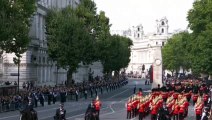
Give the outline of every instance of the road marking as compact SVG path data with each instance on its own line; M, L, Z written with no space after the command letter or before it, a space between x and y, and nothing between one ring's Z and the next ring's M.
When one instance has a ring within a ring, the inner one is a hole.
M106 99L109 99L117 96L124 93L125 92L129 90L130 89L127 89L123 91L110 97Z

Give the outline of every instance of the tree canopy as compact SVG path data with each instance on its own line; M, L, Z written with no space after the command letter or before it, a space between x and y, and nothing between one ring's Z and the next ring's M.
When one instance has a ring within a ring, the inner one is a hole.
M164 46L163 51L163 64L165 68L165 69L172 70L178 70L180 66L181 67L186 70L187 69L191 68L192 72L193 73L197 75L201 73L208 74L212 75L212 21L212 2L209 0L198 0L193 3L193 7L188 13L187 20L188 18L189 23L188 27L190 28L192 32L191 33L185 32L173 35L172 38L169 39L168 43Z
M192 42L191 55L192 53L192 71L195 73L201 73L212 74L212 55L211 57L212 51L212 7L212 2L209 0L199 0L194 2L193 7L188 13L188 17L187 18L189 22L189 26L192 31L192 35L191 33L193 39Z
M3 51L7 53L15 53L16 56L20 58L22 53L24 53L27 49L30 40L28 35L30 26L30 18L34 12L36 7L35 2L35 0L1 0L0 3L0 49L3 53Z
M114 70L118 71L122 68L126 67L129 63L130 51L130 46L132 45L132 41L127 38L119 36L110 36L110 29L109 18L106 17L104 12L102 10L98 15L96 11L96 6L94 2L90 0L83 0L81 4L75 9L71 8L70 6L62 10L58 9L49 11L46 21L47 32L48 50L49 55L53 60L57 62L58 66L59 66L68 70L67 78L67 82L69 85L70 80L74 71L78 68L80 63L89 64L95 61L101 61L104 67L104 72L111 72Z

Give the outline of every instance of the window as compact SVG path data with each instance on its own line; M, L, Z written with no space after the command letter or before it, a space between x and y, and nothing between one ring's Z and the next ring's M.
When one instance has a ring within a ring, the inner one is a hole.
M162 21L161 25L165 25L164 21Z
M164 29L162 27L161 32L162 33L164 33Z
M156 45L158 45L158 42L156 42Z
M140 31L140 28L138 26L138 31Z
M138 39L140 36L140 34L138 34Z
M162 46L164 46L164 42L162 42Z
M46 60L44 56L43 58L43 64L47 63L46 62Z

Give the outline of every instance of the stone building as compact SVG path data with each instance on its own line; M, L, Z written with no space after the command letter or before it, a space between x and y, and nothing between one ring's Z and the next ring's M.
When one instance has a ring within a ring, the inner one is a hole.
M142 76L144 77L147 73L148 70L152 64L153 64L154 60L153 56L156 49L156 47L161 46L161 47L165 45L168 39L169 38L170 38L172 34L168 32L169 27L167 18L165 17L161 18L163 19L157 20L156 21L156 29L154 33L144 34L144 30L142 24L135 26L134 26L127 30L118 31L114 31L110 32L113 34L117 34L128 37L133 41L133 45L131 48L131 56L130 58L131 60L126 70L127 73L132 73L135 75L140 75L138 76L144 75ZM145 69L143 74L142 73L142 67L144 64L145 68Z
M31 43L29 45L28 49L22 56L20 66L20 84L21 86L23 82L31 81L35 83L35 85L53 85L57 83L63 83L66 79L66 71L62 69L57 68L56 64L48 57L47 48L47 42L45 32L46 31L45 26L45 18L49 9L56 8L64 8L70 5L73 7L77 7L78 4L80 4L80 0L38 0L37 3L37 9L32 18L31 19L31 26L30 30L29 35L31 39ZM4 53L0 59L0 82L7 81L13 82L18 80L18 66L14 64L13 60L14 54L8 54ZM88 71L91 67L93 72L94 71L99 67L101 68L101 64L97 63L94 63L94 65L86 66L82 66L77 70L78 72L73 75L75 79L80 80L78 81L85 80L86 80L88 75ZM94 74L102 74L101 70L97 70Z

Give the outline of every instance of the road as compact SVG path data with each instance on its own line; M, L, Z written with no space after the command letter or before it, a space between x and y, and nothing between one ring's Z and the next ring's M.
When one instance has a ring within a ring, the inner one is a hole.
M147 94L151 87L152 86L144 85L144 80L129 80L129 81L128 85L108 93L105 92L103 95L99 95L99 97L102 102L102 108L100 112L100 120L126 120L126 111L125 104L128 99L128 97L132 95L135 84L137 85L137 89L141 87L144 91L144 94ZM90 98L87 100L81 99L77 102L73 101L67 102L65 104L65 108L67 112L66 116L67 120L84 120L84 114L89 103L91 102L92 98ZM38 113L39 120L52 120L56 110L59 106L59 101L57 104L53 105L46 105L42 107L35 108ZM20 115L18 111L11 111L13 112L0 113L0 120L19 120ZM190 120L195 119L194 115L193 106L189 107L189 117L185 120ZM150 120L150 119L149 115L145 120ZM138 120L138 118L134 118L130 120Z

